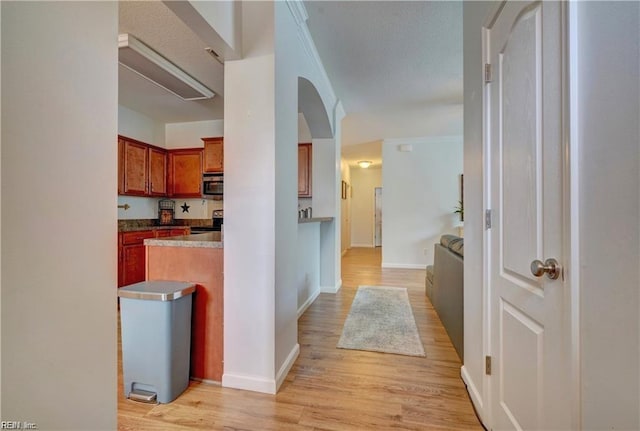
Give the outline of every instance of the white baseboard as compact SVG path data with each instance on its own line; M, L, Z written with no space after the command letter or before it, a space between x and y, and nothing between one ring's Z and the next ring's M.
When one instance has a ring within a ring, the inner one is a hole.
M360 243L354 244L352 242L351 247L369 248L374 248L374 245L372 244L362 244Z
M278 372L276 376L276 393L284 381L291 368L294 364L300 352L300 346L297 342L294 347L286 359Z
M342 280L340 280L338 284L335 286L320 286L320 292L323 293L331 293L333 294L337 293L340 289L342 285Z
M297 342L276 375L276 379L268 379L258 376L229 373L224 373L222 379L222 386L225 387L269 394L275 394L283 382L298 356L301 348Z
M225 387L245 390L270 394L276 394L276 381L273 379L268 379L258 376L228 373L224 373L222 379L222 386Z
M318 288L298 309L297 314L297 315L298 320L307 309L315 300L319 295L321 291L321 288Z
M475 385L472 380L467 370L464 365L461 368L461 376L465 384L476 412L486 429L490 429L487 425L484 416L484 411L482 397L480 393Z
M399 269L426 269L427 264L409 264L391 263L387 263L383 262L381 265L382 268Z

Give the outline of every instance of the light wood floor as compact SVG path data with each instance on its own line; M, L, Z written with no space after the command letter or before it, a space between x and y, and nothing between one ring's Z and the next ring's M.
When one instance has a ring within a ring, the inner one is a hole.
M381 249L352 248L344 257L342 263L342 288L338 294L322 294L299 320L300 355L279 392L276 396L223 388L214 385L192 382L186 392L171 404L147 405L125 399L122 394L121 352L119 358L118 429L123 430L386 430L482 430L460 377L460 362L432 306L424 294L424 270L380 269ZM341 334L343 323L359 285L407 286L416 322L427 354L426 358L338 349L336 345Z

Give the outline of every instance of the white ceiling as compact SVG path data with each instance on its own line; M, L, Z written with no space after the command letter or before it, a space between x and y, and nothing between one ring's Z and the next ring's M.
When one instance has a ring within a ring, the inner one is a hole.
M462 131L462 3L457 1L316 1L306 0L305 4L309 17L307 24L337 96L342 101L347 113L342 125L343 158L351 164L364 159L381 163L381 141L386 138L409 138L425 136L460 135ZM211 100L185 101L152 84L123 67L119 67L119 103L159 121L167 123L219 119L223 119L223 67L204 51L205 45L181 20L160 1L120 1L119 6L119 32L132 34L159 52L215 92L216 96Z
M219 63L204 50L205 45L179 18L160 1L119 1L119 33L130 33L148 45L216 93L215 97L207 100L185 101L150 82L124 67L119 65L119 103L158 121L165 123L223 119L223 66Z
M380 158L380 139L448 135L460 135L462 131L462 3L458 1L307 1L305 5L309 16L307 24L337 96L342 101L347 113L342 130L343 157L354 163L358 157ZM357 150L348 147L358 146Z

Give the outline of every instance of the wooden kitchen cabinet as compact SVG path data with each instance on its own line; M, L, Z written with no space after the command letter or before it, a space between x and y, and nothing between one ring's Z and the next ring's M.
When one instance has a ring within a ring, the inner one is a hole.
M190 234L190 227L177 227L169 229L151 229L139 231L125 232L118 233L118 287L120 287L139 282L145 281L146 259L144 240L151 238L160 238L173 236L186 235Z
M156 235L157 238L171 237L173 236L188 235L190 232L190 227L186 227L182 228L162 229L158 229Z
M119 195L124 193L124 146L125 140L119 136L118 141L118 193Z
M149 230L119 233L118 238L119 251L118 258L118 287L140 282L145 280L145 256L144 239L150 238L154 238L155 234L154 230Z
M208 173L222 173L224 169L224 154L223 137L215 137L213 138L202 138L204 143L203 158L203 172Z
M203 150L199 148L191 149L172 150L168 152L168 196L178 198L202 198Z
M123 190L123 194L130 195L143 196L147 196L147 189L148 175L147 171L148 163L148 146L144 144L132 141L125 140L123 147L124 158L123 161L123 181L124 185Z
M149 147L149 191L148 196L166 196L167 192L167 152L153 147Z
M312 197L312 143L302 143L298 145L298 197Z
M167 150L128 138L119 135L118 140L118 194L138 196L166 196L167 192Z

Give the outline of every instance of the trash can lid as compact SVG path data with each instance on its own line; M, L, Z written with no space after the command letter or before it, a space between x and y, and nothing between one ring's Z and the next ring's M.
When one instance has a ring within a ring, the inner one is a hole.
M118 288L118 297L122 298L165 301L171 301L187 295L192 294L195 290L195 284L189 282L167 281L145 281Z

